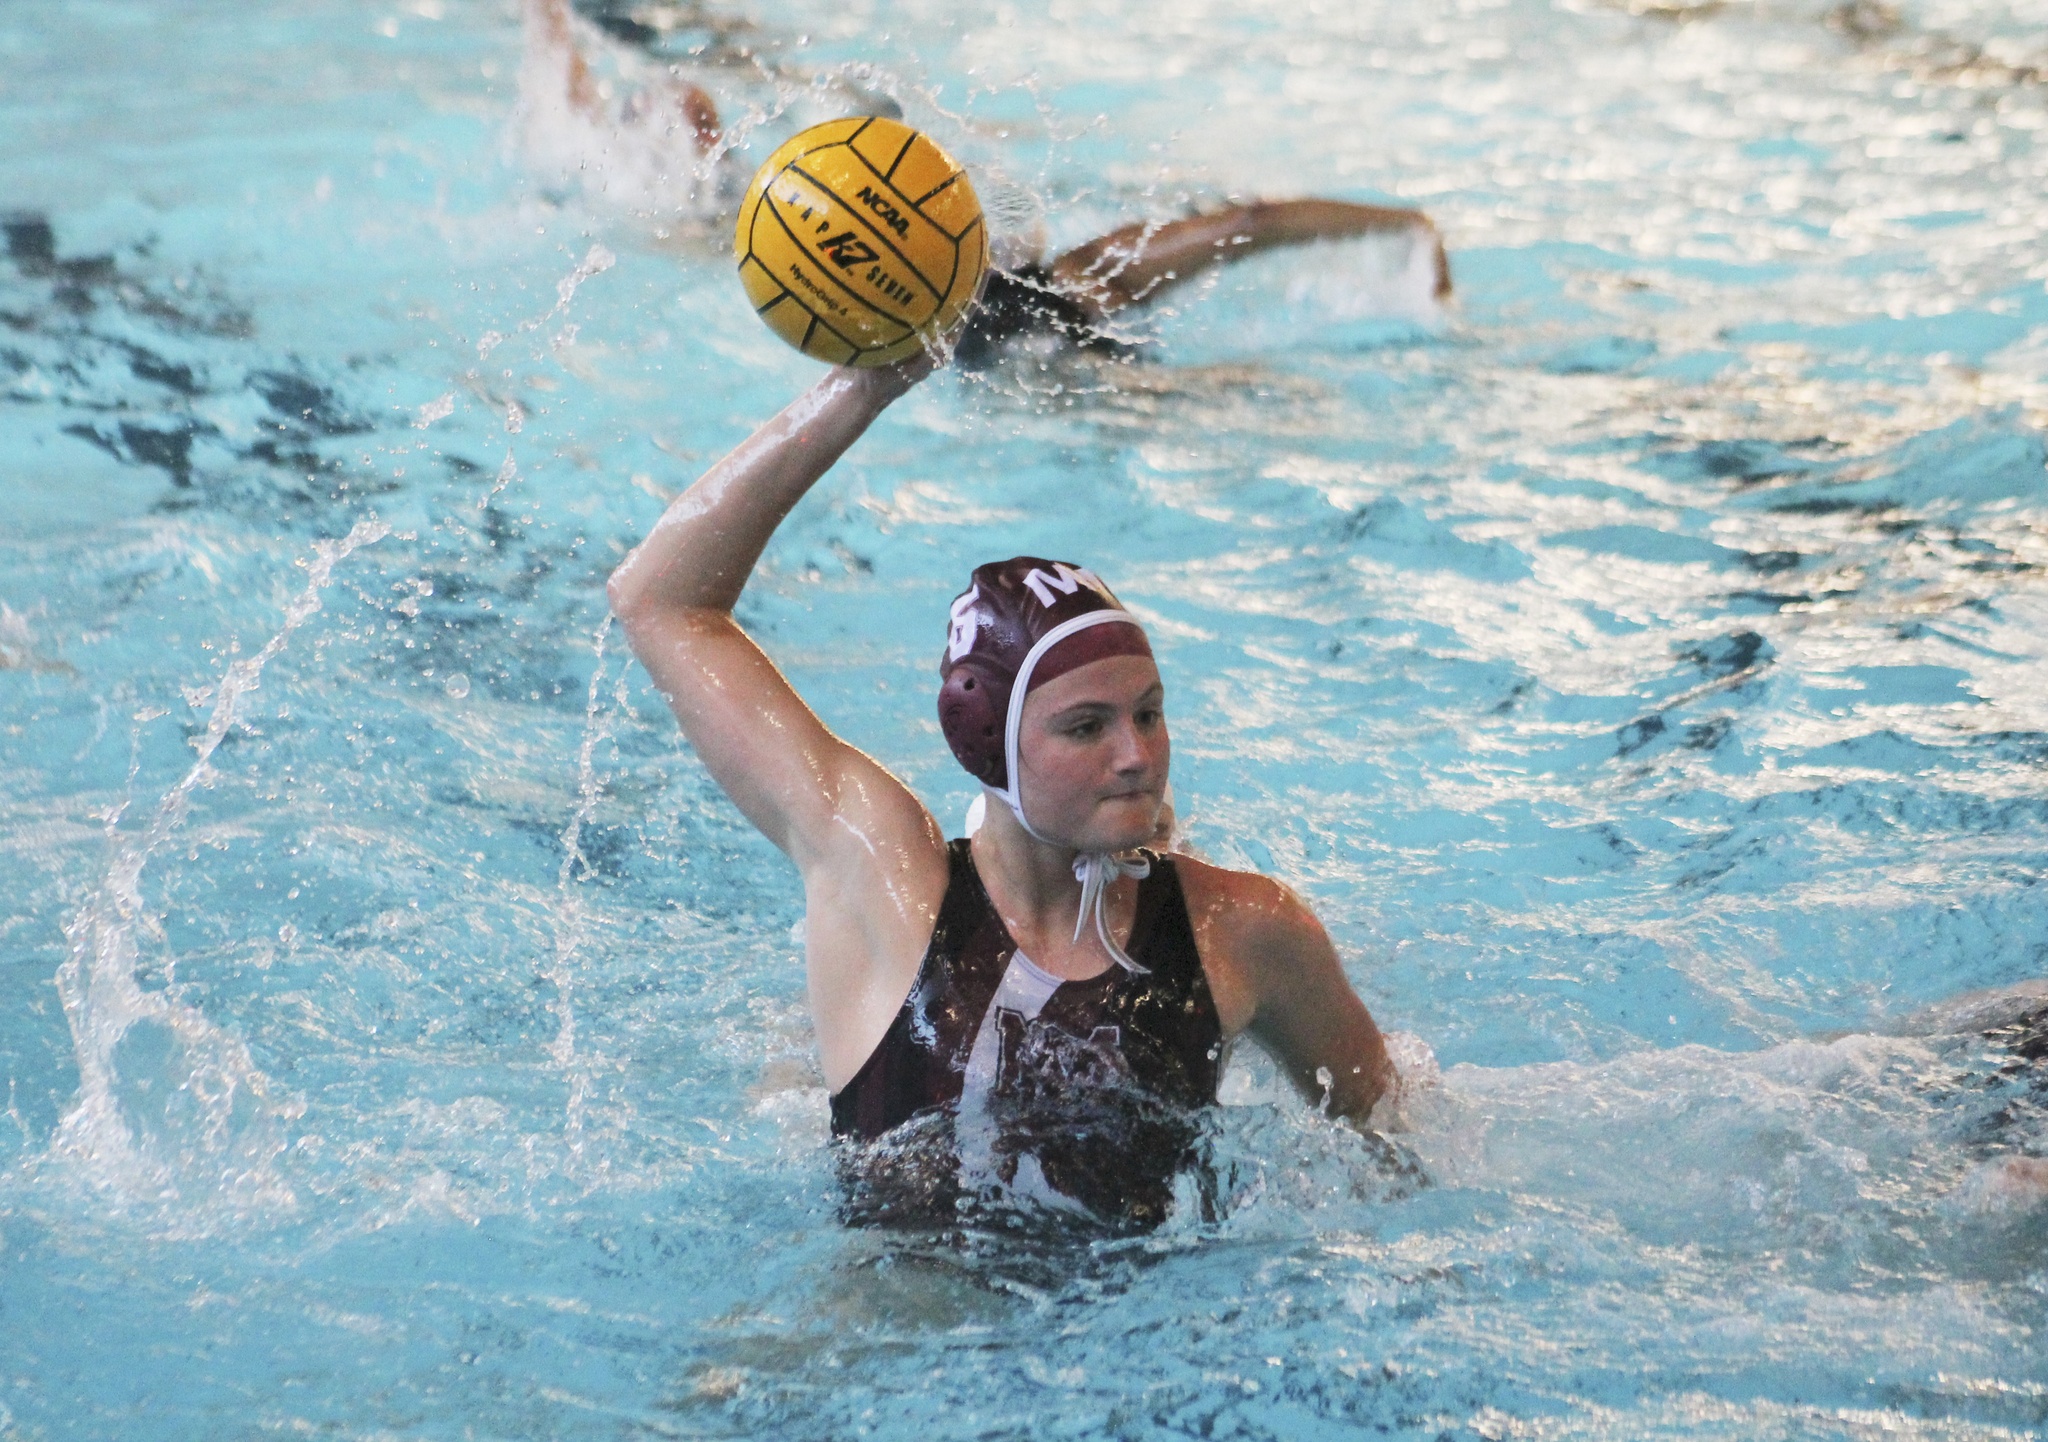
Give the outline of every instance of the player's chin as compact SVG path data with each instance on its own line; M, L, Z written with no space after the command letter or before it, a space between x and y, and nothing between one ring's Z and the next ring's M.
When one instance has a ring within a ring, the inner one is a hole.
M1089 849L1119 852L1145 845L1154 838L1163 801L1158 793L1142 792L1108 797L1098 802L1090 827Z

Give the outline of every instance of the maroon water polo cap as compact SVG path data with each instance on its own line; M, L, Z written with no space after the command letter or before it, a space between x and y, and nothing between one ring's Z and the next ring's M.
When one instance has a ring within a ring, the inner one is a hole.
M1153 655L1142 627L1093 571L1067 563L1026 556L978 566L968 587L951 605L948 644L940 665L939 713L942 729L954 755L968 772L1002 795L1022 821L1022 801L1015 785L1019 729L1024 702L1031 688L1099 659L1121 655Z

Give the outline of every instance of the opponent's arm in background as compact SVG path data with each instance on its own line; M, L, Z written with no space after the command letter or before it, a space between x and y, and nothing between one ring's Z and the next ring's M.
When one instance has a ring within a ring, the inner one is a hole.
M1145 302L1219 264L1275 247L1407 230L1425 233L1435 248L1435 295L1440 301L1452 292L1448 263L1433 224L1424 212L1323 199L1256 201L1174 221L1128 225L1058 256L1048 269L1060 292L1093 309L1099 319L1127 306Z

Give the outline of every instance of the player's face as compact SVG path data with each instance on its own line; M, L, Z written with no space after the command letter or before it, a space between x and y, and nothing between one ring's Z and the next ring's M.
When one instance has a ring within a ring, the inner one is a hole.
M1085 665L1032 690L1023 710L1019 741L1023 797L1031 823L1040 833L1081 850L1120 851L1151 842L1159 816L1170 763L1170 743L1163 708L1163 686L1154 660L1141 656L1111 656Z

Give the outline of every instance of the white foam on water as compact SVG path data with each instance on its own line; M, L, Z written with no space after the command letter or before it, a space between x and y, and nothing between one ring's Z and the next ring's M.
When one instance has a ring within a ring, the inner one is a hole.
M27 617L0 601L0 668L12 668L26 666L32 653L32 639Z
M701 218L717 205L717 150L704 145L692 110L690 82L607 43L602 34L573 14L565 0L525 0L518 105L513 119L511 141L526 169L547 184L577 189L595 204L663 218ZM604 75L586 70L579 81L591 90L580 104L576 92L585 58L597 60Z
M1287 302L1329 321L1393 320L1432 328L1445 323L1447 297L1438 295L1442 247L1435 228L1424 220L1404 227L1350 239L1316 243L1292 267L1285 291Z

